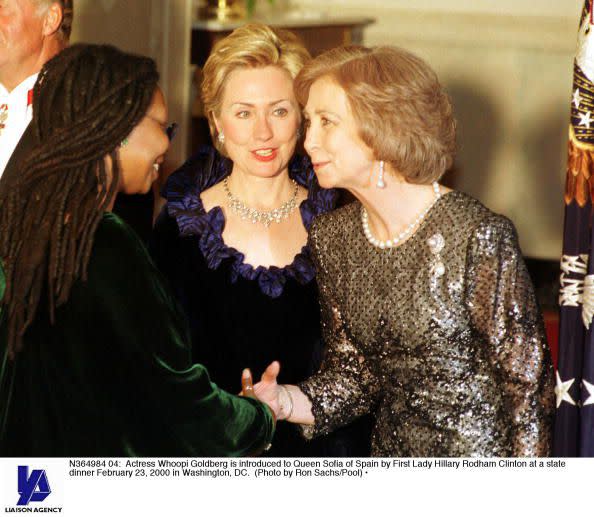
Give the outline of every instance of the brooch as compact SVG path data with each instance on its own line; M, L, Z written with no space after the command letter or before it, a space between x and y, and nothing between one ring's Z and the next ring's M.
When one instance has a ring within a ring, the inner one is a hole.
M434 261L431 267L431 273L435 276L440 277L445 274L445 266L441 259L440 253L445 246L445 239L441 233L437 233L427 239L427 243L431 252L434 256Z

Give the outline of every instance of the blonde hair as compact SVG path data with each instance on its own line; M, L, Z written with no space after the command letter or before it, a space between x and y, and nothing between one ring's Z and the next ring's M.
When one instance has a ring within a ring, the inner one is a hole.
M327 51L311 61L302 69L295 81L295 89L298 100L303 106L307 103L310 87L316 80L327 77L344 90L354 117L359 127L359 135L363 142L374 151L375 159L386 161L410 183L427 184L437 180L452 166L456 147L456 125L450 100L444 91L434 71L421 59L401 48L385 46L371 48L351 46L337 48Z
M254 23L245 25L234 30L230 35L216 43L203 69L203 80L201 86L201 95L213 142L219 151L223 152L222 146L218 141L214 116L219 114L225 87L229 75L234 71L241 68L258 68L270 66L276 66L286 71L294 79L306 62L311 59L310 54L295 34L285 30L271 28L263 24Z

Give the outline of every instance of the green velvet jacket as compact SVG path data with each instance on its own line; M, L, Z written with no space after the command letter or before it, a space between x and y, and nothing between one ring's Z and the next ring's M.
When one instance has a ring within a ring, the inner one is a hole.
M0 456L236 456L256 453L271 441L274 425L270 411L261 403L224 392L211 382L204 366L191 363L186 324L164 280L154 266L142 242L124 222L113 214L105 214L97 230L86 282L77 282L67 303L57 309L55 325L50 325L45 294L35 320L26 333L23 348L14 361L7 358L6 321L1 322L0 333ZM0 296L5 288L4 276L0 267Z

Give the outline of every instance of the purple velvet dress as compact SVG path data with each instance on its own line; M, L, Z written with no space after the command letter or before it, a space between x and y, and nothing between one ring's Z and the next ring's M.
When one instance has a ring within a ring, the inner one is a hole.
M222 235L226 219L220 206L206 211L200 198L202 192L220 181L231 172L232 163L208 147L200 151L169 178L162 194L168 201L155 226L152 251L158 266L169 280L189 320L192 337L193 360L205 365L217 385L232 392L240 392L241 371L250 366L256 380L271 361L279 360L281 364L279 382L294 384L304 380L318 370L323 354L318 297L314 266L306 245L287 267L252 267L241 252L225 244ZM295 426L280 421L270 454L277 456L327 456L366 455L369 438L360 437L367 432L368 422L358 424L355 431L350 428L310 443L304 441ZM289 175L308 190L308 196L299 207L304 226L308 229L317 215L330 211L335 206L336 192L319 188L308 158L296 156L290 163Z

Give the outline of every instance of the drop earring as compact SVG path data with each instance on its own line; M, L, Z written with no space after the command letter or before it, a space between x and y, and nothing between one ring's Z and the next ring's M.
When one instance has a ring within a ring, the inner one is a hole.
M377 188L381 189L385 188L384 175L384 162L382 159L379 163L379 175L378 179L377 184L376 183Z
M217 139L220 144L224 144L225 142L225 137L223 132L222 131L218 133Z

